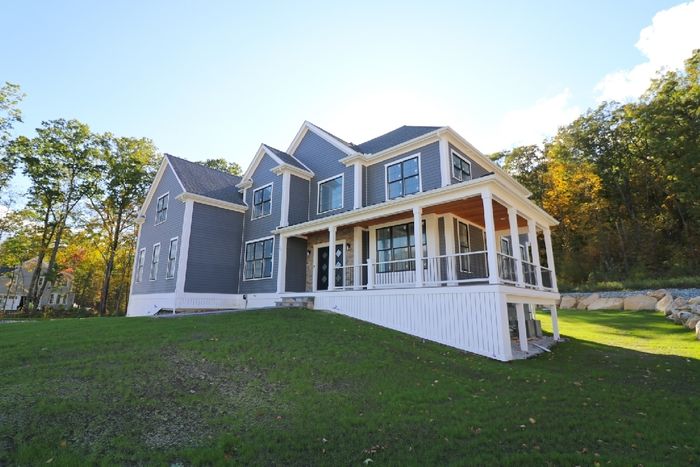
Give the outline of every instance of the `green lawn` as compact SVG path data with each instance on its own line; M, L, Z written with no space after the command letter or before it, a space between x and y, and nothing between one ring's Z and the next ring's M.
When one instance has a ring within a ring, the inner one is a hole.
M496 362L337 315L301 310L281 310L173 319L119 318L45 321L0 325L0 464L181 464L298 464L355 465L414 464L564 464L696 464L700 462L700 345L691 334L655 313L560 311L560 327L570 340L537 359L507 363Z

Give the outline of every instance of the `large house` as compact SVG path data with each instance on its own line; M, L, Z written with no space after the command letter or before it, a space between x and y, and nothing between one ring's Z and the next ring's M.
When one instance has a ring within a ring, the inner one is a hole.
M501 360L512 360L517 352L528 352L528 339L538 334L535 305L550 307L555 340L559 338L556 308L557 293L550 230L558 222L529 199L531 193L449 127L404 126L360 144L351 144L306 121L285 152L263 144L241 178L169 155L165 157L140 212L140 227L128 312L130 316L151 315L163 310L171 311L258 307L297 303L332 311Z
M38 257L23 262L20 266L3 268L0 274L0 311L7 312L13 312L24 307L30 286L32 275L36 267ZM55 280L47 284L39 300L38 308L69 308L73 307L75 295L72 288L73 274L65 270L60 272ZM48 265L44 262L39 279L39 287L43 286L45 280Z

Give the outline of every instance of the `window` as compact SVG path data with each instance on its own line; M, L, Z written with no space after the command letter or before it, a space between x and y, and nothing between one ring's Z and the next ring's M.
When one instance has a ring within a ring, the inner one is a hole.
M342 208L343 206L343 191L344 177L342 174L331 179L319 182L318 187L318 213L322 213Z
M168 259L166 269L166 279L172 279L175 275L176 261L178 245L178 238L174 238L170 240L169 246Z
M56 295L52 293L50 296L49 300L49 304L54 304L55 299Z
M513 254L511 247L510 238L506 236L502 236L501 239L501 253L505 255L512 256Z
M416 193L420 191L419 156L415 156L386 166L387 194L387 199L392 199Z
M169 193L167 193L158 198L157 202L156 215L156 225L164 222L167 218L167 213L169 198Z
M463 158L456 152L452 150L452 166L453 178L454 178L460 181L463 181L471 179L471 165L468 161Z
M160 250L160 242L153 245L151 266L149 278L152 281L156 280L157 276L159 260Z
M411 270L415 270L415 248L414 227L413 223L404 224L381 228L376 230L377 268L377 272L381 273L386 272L395 272ZM427 247L425 229L425 224L423 221L422 228L422 234L423 258L427 258ZM424 268L427 266L424 261Z
M271 214L271 206L272 184L265 186L258 189L253 192L253 205L252 218L254 219L266 216Z
M142 248L139 252L138 256L137 263L136 282L141 282L143 278L144 267L145 263L145 254L146 250Z
M244 280L250 280L268 278L272 277L272 264L274 240L273 238L266 239L250 242L246 244L245 254L244 275Z

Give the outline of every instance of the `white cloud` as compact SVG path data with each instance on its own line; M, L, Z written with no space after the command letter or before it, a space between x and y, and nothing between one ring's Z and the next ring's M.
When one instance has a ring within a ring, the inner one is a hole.
M670 70L682 68L684 60L690 56L693 50L700 47L700 0L694 0L693 2L680 4L669 9L660 11L653 17L651 25L641 30L639 40L635 45L648 60L628 70L621 70L608 74L596 85L595 89L598 93L598 101L611 100L623 101L640 96L648 87L656 72L661 69Z

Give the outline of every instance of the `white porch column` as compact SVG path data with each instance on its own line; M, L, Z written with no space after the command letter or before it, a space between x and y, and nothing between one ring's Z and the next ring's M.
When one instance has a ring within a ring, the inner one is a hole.
M538 243L536 229L536 223L532 219L528 219L528 235L531 249L532 257L532 262L535 268L535 275L537 288L542 288L542 284L541 269L540 264Z
M277 293L280 294L285 292L286 284L286 273L287 251L287 245L288 237L281 235L279 238L279 246L277 266Z
M454 219L451 214L446 214L443 218L444 226L445 248L447 271L447 275L448 285L459 285L456 281L457 277L457 267L458 261L454 255L456 254L456 244L454 232Z
M440 169L441 173L441 186L444 187L450 185L451 181L451 164L449 150L449 146L447 138L444 135L440 137L439 142Z
M492 196L489 190L481 193L483 205L485 225L486 241L488 263L489 275L489 283L494 284L499 283L499 275L497 257L497 248L495 230L495 225L493 213Z
M556 305L551 305L550 310L552 322L553 337L555 341L559 341L560 339L560 335L558 321L557 309Z
M335 267L336 235L336 227L337 226L333 225L329 227L329 268L328 291L331 291L335 289Z
M514 207L509 207L508 212L511 242L514 258L515 256L516 278L517 286L523 287L524 285L522 257L520 247L520 241L517 220L517 211Z
M282 185L281 202L280 225L281 227L285 227L289 225L289 209L290 203L291 181L291 174L285 170L282 174Z
M543 229L544 233L544 240L546 252L547 262L547 266L551 273L551 286L554 291L558 291L555 268L554 263L553 251L551 237L551 232L548 226Z
M357 290L362 288L362 239L362 227L354 227L353 232L353 242L352 246L353 254L353 288Z
M376 256L376 228L369 228L369 257L367 263L367 288L371 289L375 288L375 271L377 259Z
M416 287L423 287L423 280L422 239L422 207L413 207L414 238L415 264L415 283Z
M528 346L526 325L525 321L524 304L522 303L516 303L516 308L518 328L519 339L520 349L524 352L528 352Z
M354 198L353 209L358 209L362 207L362 195L363 177L362 170L363 166L359 162L355 162L353 166L355 171L353 172L354 178Z

